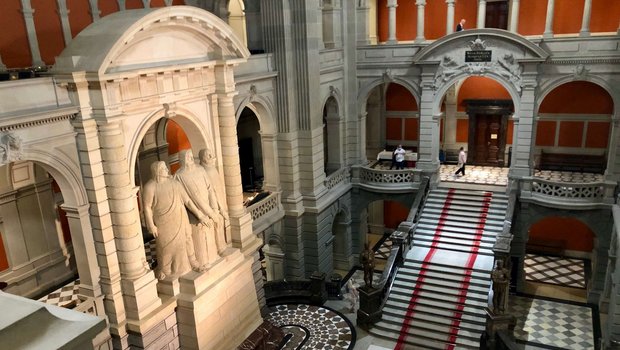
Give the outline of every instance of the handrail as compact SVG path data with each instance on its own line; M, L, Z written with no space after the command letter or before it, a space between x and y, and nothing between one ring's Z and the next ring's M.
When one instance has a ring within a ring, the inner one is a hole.
M400 245L396 247L392 247L390 254L385 266L381 279L380 284L383 284L382 291L382 300L381 304L380 309L383 309L387 301L389 295L394 283L396 275L399 269L399 265L397 263L397 257L401 249Z

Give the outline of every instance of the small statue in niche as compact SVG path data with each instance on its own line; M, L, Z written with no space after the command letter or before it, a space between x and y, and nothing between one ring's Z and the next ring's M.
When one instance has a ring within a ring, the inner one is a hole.
M165 162L158 161L151 164L152 179L145 184L143 191L145 219L148 231L156 237L156 252L158 263L157 275L159 279L172 278L177 278L193 269L200 270L201 266L197 264L194 252L193 243L191 239L191 229L187 213L186 206L193 212L201 223L208 226L207 218L193 203L179 182L171 178Z
M22 140L12 132L2 134L0 141L0 164L4 164L19 160L21 159L22 145Z
M228 248L233 244L230 235L230 230L225 223L229 221L226 193L226 188L217 169L216 164L217 159L213 153L206 149L202 149L199 153L200 164L205 170L208 176L208 179L215 191L215 202L211 202L211 207L220 215L216 215L216 221L218 225L216 232L218 239L224 239Z
M362 266L364 274L364 279L366 289L371 289L372 287L373 274L375 266L374 256L374 252L370 249L368 241L364 245L364 249L360 255L360 262Z
M493 312L496 314L504 314L505 311L506 299L508 291L508 287L510 279L509 270L504 267L503 260L497 260L496 265L494 269L491 273L491 278L493 282Z

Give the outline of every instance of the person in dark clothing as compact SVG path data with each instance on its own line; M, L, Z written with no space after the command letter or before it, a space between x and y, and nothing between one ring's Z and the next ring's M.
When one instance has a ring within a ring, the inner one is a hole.
M462 31L465 29L464 26L466 22L466 20L465 19L461 19L459 23L457 24L456 29L457 32Z

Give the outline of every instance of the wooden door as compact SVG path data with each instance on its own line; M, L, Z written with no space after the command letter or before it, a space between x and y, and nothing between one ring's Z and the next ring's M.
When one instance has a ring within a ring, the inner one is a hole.
M502 134L502 115L483 115L479 114L476 116L475 137L475 157L472 163L479 165L491 165L495 166L503 164L503 157L500 152L504 148L502 143L505 139Z
M486 5L485 28L490 28L507 29L508 21L508 1L496 1L492 2L487 2Z

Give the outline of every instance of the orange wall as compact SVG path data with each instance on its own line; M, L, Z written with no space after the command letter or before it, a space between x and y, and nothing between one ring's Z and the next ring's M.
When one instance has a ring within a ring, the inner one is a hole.
M92 16L90 12L90 6L88 1L80 0L67 0L67 6L70 10L69 19L72 35L74 37L85 28L92 23Z
M585 146L589 148L607 148L609 139L610 127L610 122L588 122L586 138L586 142Z
M591 32L616 32L618 27L618 22L620 18L620 1L598 0L592 0L592 10L590 26Z
M584 125L584 121L560 121L560 129L558 142L558 146L563 147L581 147L582 143Z
M581 27L584 5L584 0L563 0L561 1L555 1L554 17L553 30L554 34L564 34L577 33L580 31Z
M419 127L418 123L418 119L407 118L406 120L405 118L405 130L404 139L408 141L417 141L418 139L418 131Z
M477 10L478 0L460 0L456 2L455 11L455 23L452 24L453 29L456 30L456 25L463 17L466 21L465 26L466 29L473 29L476 27L477 17Z
M514 122L514 120L508 120L506 135L506 144L511 145L513 142Z
M469 120L467 119L457 119L456 130L456 142L468 142L468 130Z
M511 99L511 97L506 89L498 82L490 78L484 77L473 76L466 79L459 90L458 93L457 107L459 111L466 111L466 106L463 100L468 99Z
M425 12L425 39L436 39L441 37L446 34L446 28L447 6L444 0L437 0L433 1L426 1Z
M384 224L386 228L396 229L401 222L406 220L409 213L409 208L406 207L399 202L391 201L384 201Z
M522 35L538 35L543 33L545 28L545 22L547 5L547 1L535 0L520 0L520 7L518 25L518 32Z
M393 83L388 86L386 93L386 111L417 111L418 109L417 103L415 99L411 93L403 86L398 84Z
M9 268L8 260L2 238L2 236L0 233L0 271L3 271Z
M572 218L558 217L549 217L534 224L530 227L529 236L530 239L556 240L565 242L565 249L577 251L591 252L593 248L593 242L594 234L587 226L580 221Z
M190 149L191 146L187 137L185 133L179 125L172 120L168 120L166 130L166 140L168 144L168 154L171 155L175 154L183 150Z
M538 121L537 125L536 136L536 146L555 146L555 142L556 122L554 121Z
M98 3L98 7L100 11L100 17L103 17L109 14L119 11L119 7L117 2L113 1L99 0Z
M126 9L141 9L143 8L143 4L141 0L126 0Z
M402 138L402 119L400 118L388 118L390 117L386 118L386 139L389 140L401 140Z
M539 113L563 113L586 114L613 114L613 101L607 91L598 85L590 82L582 81L576 81L564 84L551 91L544 99L539 108Z
M26 29L21 10L21 4L19 0L2 0L0 3L0 21L4 30L0 30L0 55L4 64L10 68L32 66L31 55L28 42Z
M31 7L35 10L34 17L34 22L37 29L36 33L42 60L49 65L55 63L55 57L59 55L65 46L60 19L57 8L56 1L42 0L31 0Z

